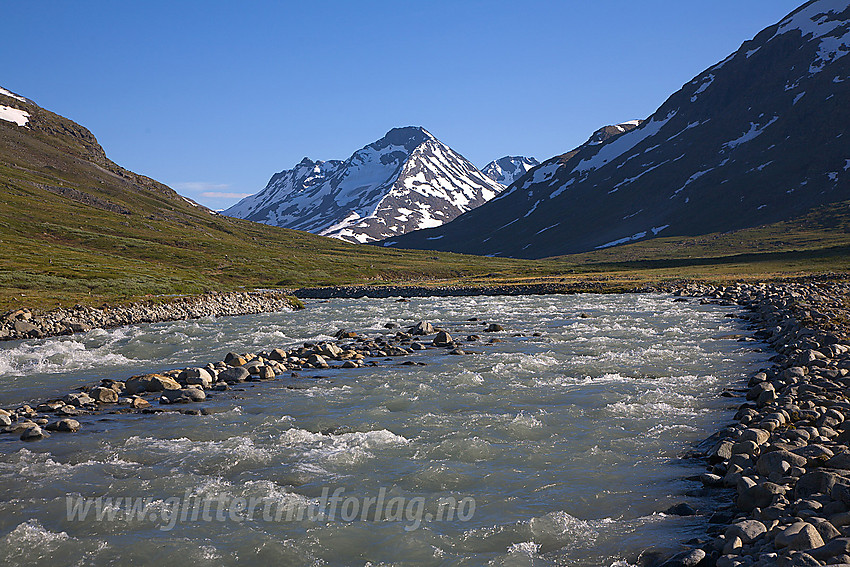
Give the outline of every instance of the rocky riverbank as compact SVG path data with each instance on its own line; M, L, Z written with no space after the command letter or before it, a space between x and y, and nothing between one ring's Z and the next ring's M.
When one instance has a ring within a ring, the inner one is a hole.
M49 436L51 432L73 433L79 430L87 420L104 413L155 413L171 411L193 414L206 413L206 408L176 409L168 407L205 401L208 397L230 390L244 388L247 382L273 381L285 375L295 379L302 370L325 370L374 366L402 357L408 357L397 364L404 366L425 365L409 357L433 349L446 349L450 355L473 354L463 349L474 343L479 349L500 340L495 338L487 340L480 335L468 335L463 338L454 338L445 330L424 321L402 332L395 323L386 323L387 332L369 337L342 328L335 333L336 341L311 343L288 349L277 348L266 352L240 354L229 352L220 360L204 366L166 370L159 373L133 376L123 381L106 378L95 384L86 385L59 398L7 409L0 409L0 432L19 436L22 441L36 441ZM504 330L499 324L492 323L484 327L483 334Z
M0 316L0 340L10 340L64 335L80 332L86 332L94 328L113 328L127 325L201 318L210 316L217 317L289 310L301 307L300 302L283 291L268 290L243 292L214 292L195 296L171 298L162 302L140 302L122 306L97 308L78 305L71 309L61 308L43 313L33 312L28 309L21 309L10 311Z
M682 300L689 297L741 306L750 311L741 316L756 328L755 337L768 343L777 351L770 366L750 376L734 423L709 438L698 447L698 453L707 460L707 471L698 478L709 490L717 489L729 502L710 518L710 538L662 563L666 566L795 566L850 565L850 366L850 342L848 338L850 283L827 281L769 285L739 285L722 288L693 284L670 290Z

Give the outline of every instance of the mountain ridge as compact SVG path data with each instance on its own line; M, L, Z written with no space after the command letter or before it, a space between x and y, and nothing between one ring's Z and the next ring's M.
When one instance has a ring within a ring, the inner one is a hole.
M274 174L264 189L225 210L224 214L277 226L307 231L352 242L365 243L423 228L437 226L496 196L504 187L483 174L467 160L421 127L408 126L392 129L380 139L356 151L346 160L314 161L306 158L294 168Z
M730 56L699 74L670 96L648 119L630 131L549 160L529 172L496 199L444 226L392 239L392 246L532 258L588 251L659 236L692 235L733 230L784 220L818 205L850 199L848 110L843 102L850 97L850 30L850 1L818 0L806 4L744 43Z

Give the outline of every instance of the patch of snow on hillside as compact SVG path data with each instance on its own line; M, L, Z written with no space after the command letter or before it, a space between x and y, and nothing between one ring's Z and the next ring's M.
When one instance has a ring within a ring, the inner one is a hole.
M669 227L669 224L665 225L663 225L658 227L654 227L650 229L654 236L657 236L658 233Z
M0 120L12 122L19 126L26 126L29 120L29 113L25 111L18 109L2 105L0 105Z
M1 87L0 88L0 94L2 94L8 96L17 100L21 102L27 102L27 100L26 99L11 92Z
M696 172L688 178L682 187L673 192L673 193L670 197L670 199L674 198L677 195L689 185L696 180L706 174L713 170L711 167L710 169Z
M605 244L595 247L595 249L601 249L619 245L638 240L647 236L647 231L643 231L630 236L629 236L609 242Z
M674 139L679 136L685 132L702 124L703 123L699 121L695 121L697 122L692 122L688 124L685 128L667 139L668 142Z
M723 145L724 148L733 149L742 144L749 142L757 137L769 126L778 120L779 116L775 116L763 126L756 123L751 122L749 130L736 139L728 142Z
M536 232L535 235L538 235L548 230L558 226L560 225L560 222L559 222L552 225L546 227Z
M572 173L579 173L598 168L628 152L645 140L657 134L666 123L674 117L677 111L673 110L664 118L660 120L653 118L630 131L621 135L610 142L601 146L598 152L593 156L583 160L574 168Z
M793 99L792 105L796 105L796 104L805 94L805 92L804 92L795 96L794 101Z
M426 240L438 240L444 238L445 235L438 235L440 236L428 237L427 236Z
M814 2L793 14L781 22L772 39L780 35L794 31L799 31L802 37L811 41L820 39L817 57L808 70L812 74L822 71L825 66L850 52L847 47L850 42L850 22L835 17L848 9L848 4L847 0L823 0L819 2ZM834 31L844 28L842 36L836 36Z
M816 58L809 68L809 73L814 74L821 71L829 64L846 55L850 52L850 29L847 29L842 36L838 37L831 36L822 38Z
M846 171L850 170L850 159L848 159L845 161L845 165L843 169L845 171Z
M750 58L750 57L761 49L761 47L757 47L756 49L750 50L746 52L746 58Z
M796 30L800 31L803 37L810 35L814 38L821 37L831 32L844 22L840 20L831 20L829 16L844 11L848 6L847 0L825 0L820 2L815 2L791 15L781 22L772 38ZM829 9L824 12L825 5L829 5Z
M575 182L575 178L572 178L557 190L550 194L550 199L553 199L557 197L561 194Z
M529 211L524 215L524 219L525 218L529 216L537 209L538 205L542 202L541 200L537 200L533 205Z
M693 104L698 99L698 95L705 91L710 85L714 82L715 76L714 74L709 74L704 80L703 84L695 91L693 96L690 99Z
M672 160L666 160L647 169L646 169L636 176L629 178L625 179L616 185L608 193L610 194L616 192L621 186L629 184L635 181L644 175L671 161Z

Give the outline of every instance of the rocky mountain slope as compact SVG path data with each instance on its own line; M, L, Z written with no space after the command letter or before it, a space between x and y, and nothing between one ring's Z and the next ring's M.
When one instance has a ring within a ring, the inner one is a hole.
M628 132L609 132L614 136L547 161L526 174L496 199L444 226L395 238L384 244L401 247L447 250L481 254L536 258L592 250L660 236L696 235L758 226L791 218L817 206L850 198L850 56L850 0L816 0L805 4L778 23L767 28L727 58L698 75L666 100L652 116Z
M496 160L492 161L481 170L489 178L504 186L508 186L535 166L539 165L539 161L532 157L516 156L506 156Z
M312 161L306 158L294 168L274 175L262 191L246 198L223 212L227 215L272 225L307 231L352 242L366 243L424 228L439 226L495 197L504 187L483 174L472 164L421 127L394 128L379 140L357 151L345 161Z

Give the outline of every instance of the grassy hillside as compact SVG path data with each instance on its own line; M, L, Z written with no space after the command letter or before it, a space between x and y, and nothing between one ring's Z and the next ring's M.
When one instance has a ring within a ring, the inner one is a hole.
M163 184L128 171L109 161L93 136L85 128L29 102L22 102L0 94L0 103L30 112L28 128L0 120L0 310L23 306L47 308L59 305L111 303L215 290L250 288L287 288L334 284L426 282L445 283L527 282L602 282L610 291L660 279L685 277L718 280L768 277L834 270L850 271L849 203L827 206L796 221L730 233L691 238L658 239L589 253L537 261L476 257L442 252L410 251L360 245L221 216L182 198Z

